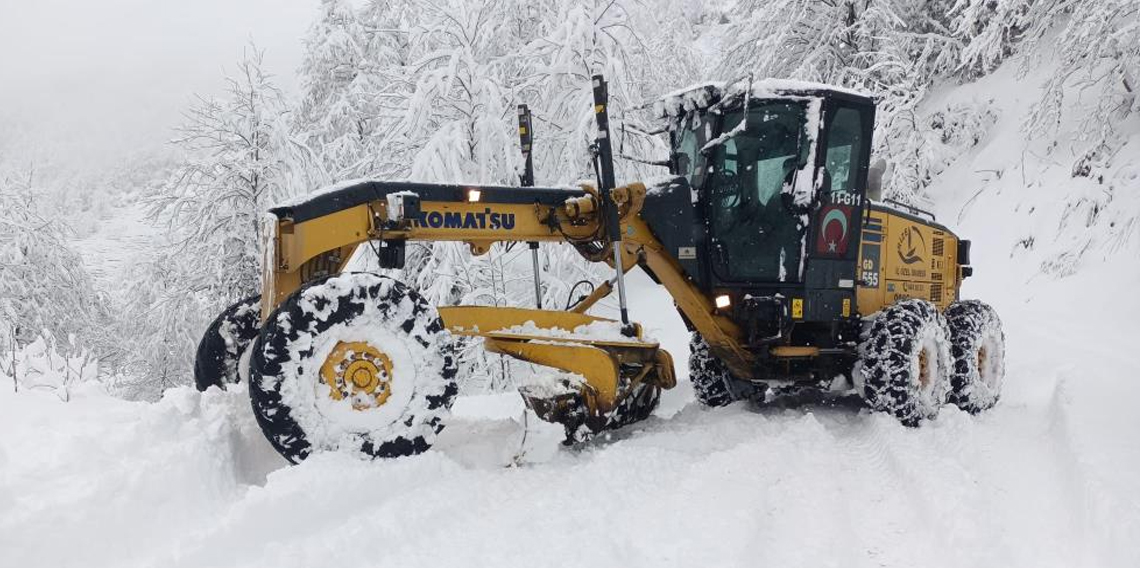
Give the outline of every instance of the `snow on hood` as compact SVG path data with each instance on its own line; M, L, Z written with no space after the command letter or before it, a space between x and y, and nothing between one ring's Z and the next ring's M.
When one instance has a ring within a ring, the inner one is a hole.
M310 192L296 195L283 200L275 204L271 209L286 208L296 207L305 203L317 197L329 194L361 184L374 181L366 178L357 178L355 179L345 180L340 182L319 188Z
M655 114L660 117L676 117L694 110L708 108L721 101L731 99L747 92L751 84L751 98L773 98L793 96L804 96L816 91L829 91L868 98L873 96L866 92L834 85L805 81L769 78L751 81L745 78L730 82L714 81L699 83L663 95L655 104Z

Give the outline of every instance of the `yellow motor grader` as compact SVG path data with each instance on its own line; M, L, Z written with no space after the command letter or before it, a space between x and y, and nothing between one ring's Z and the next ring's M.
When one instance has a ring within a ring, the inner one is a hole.
M532 187L530 114L520 106L520 135L527 168L519 187L359 181L322 190L272 209L266 219L262 294L228 308L208 329L199 347L195 371L198 387L221 386L247 375L254 412L270 442L294 463L316 450L348 447L381 458L424 452L441 429L457 391L456 337L482 337L486 350L555 369L549 382L520 388L525 402L540 418L565 425L569 443L649 417L663 390L677 385L673 358L628 318L624 273L638 266L668 291L692 335L689 373L698 401L710 406L765 398L775 389L853 390L874 410L889 412L909 426L933 417L947 401L974 413L996 404L1004 371L1004 339L997 314L983 302L959 300L961 281L971 275L968 245L922 210L877 199L879 171L870 167L875 104L865 95L823 85L775 81L704 85L664 97L656 107L670 141L670 179L651 185L614 183L606 82L598 75L593 83L598 134L593 146L598 184L571 188ZM382 268L402 268L408 241L461 241L477 256L503 242L569 243L589 261L609 264L615 275L567 310L544 310L536 260L535 283L539 308L429 305L415 290L389 276L345 270L358 248L376 256ZM621 319L612 321L586 313L616 289Z

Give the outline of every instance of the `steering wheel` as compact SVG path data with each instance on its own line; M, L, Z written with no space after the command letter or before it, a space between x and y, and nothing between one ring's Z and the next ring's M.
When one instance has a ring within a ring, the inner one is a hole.
M713 190L710 196L723 222L722 230L730 231L739 224L740 216L736 209L745 206L745 196L743 186L737 173L730 170L721 170L716 173L713 182Z

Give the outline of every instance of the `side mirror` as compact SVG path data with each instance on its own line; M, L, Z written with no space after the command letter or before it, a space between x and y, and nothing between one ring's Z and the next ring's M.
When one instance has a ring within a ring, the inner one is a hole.
M875 201L881 201L884 178L888 167L885 159L879 158L872 163L868 171L867 189L866 194L868 199Z

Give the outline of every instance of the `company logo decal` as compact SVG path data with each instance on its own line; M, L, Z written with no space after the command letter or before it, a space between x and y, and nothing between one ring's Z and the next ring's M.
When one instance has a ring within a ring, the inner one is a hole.
M926 245L925 240L920 231L913 227L908 227L900 236L897 248L897 252L900 260L905 264L914 264L922 261L923 257L926 253Z
M416 227L427 228L468 229L512 230L515 226L515 214L494 212L489 207L482 212L421 212L415 220Z

